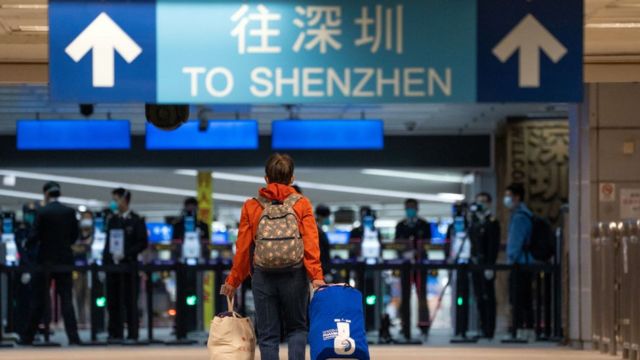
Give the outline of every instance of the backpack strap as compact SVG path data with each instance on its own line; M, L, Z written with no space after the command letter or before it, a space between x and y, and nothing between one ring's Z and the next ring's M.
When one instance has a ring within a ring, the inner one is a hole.
M303 198L303 196L299 194L295 193L290 195L283 201L283 204L292 208L293 208L296 203Z
M272 201L262 196L258 195L257 197L254 197L254 200L256 200L262 209L266 209L267 207L271 205Z

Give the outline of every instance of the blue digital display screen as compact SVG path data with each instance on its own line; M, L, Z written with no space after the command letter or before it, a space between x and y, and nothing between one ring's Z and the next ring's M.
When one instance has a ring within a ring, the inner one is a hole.
M3 218L3 222L2 233L7 234L13 233L13 219L11 218Z
M172 131L163 131L147 123L146 129L146 148L149 150L230 150L257 149L259 135L257 121L251 120L213 120L208 122L208 128L204 131L199 130L199 122L195 121L189 121L177 129Z
M172 241L173 231L173 226L165 223L147 223L148 237L149 242L153 244L154 243L166 243Z
M384 149L384 132L383 121L379 120L281 120L272 122L272 148L279 150L379 150Z
M349 243L350 236L350 232L346 231L341 231L337 230L335 231L327 232L326 234L330 244L333 245L344 245Z
M221 245L225 245L229 243L229 235L227 231L214 231L213 235L211 240L212 244Z
M126 120L18 120L17 125L17 150L127 150L131 148L130 122Z

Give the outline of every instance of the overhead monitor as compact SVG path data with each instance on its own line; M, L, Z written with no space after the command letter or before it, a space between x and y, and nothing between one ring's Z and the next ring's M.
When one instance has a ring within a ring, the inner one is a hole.
M126 120L17 120L17 150L127 150L131 148L130 122Z
M384 129L382 120L280 120L272 122L272 148L278 150L382 150L384 146Z
M149 150L254 150L258 148L258 123L254 120L212 120L207 123L206 128L201 128L201 124L197 121L190 121L184 124L177 129L172 131L167 131L159 129L150 124L147 124L146 131L146 148Z

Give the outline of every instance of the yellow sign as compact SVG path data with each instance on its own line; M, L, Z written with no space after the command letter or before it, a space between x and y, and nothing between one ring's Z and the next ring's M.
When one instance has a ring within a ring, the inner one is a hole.
M199 171L197 175L197 189L198 211L198 219L206 223L211 231L211 226L213 219L213 200L212 195L213 191L212 176L211 172ZM203 281L203 312L202 310L204 331L209 331L209 325L214 316L215 296L215 291L214 286L215 280L215 276L214 272L204 272L202 277Z

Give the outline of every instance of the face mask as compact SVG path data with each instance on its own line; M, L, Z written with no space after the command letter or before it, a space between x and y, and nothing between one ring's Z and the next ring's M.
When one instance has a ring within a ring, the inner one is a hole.
M405 210L407 218L412 219L416 218L417 216L417 209L409 208Z
M329 218L325 218L322 222L322 225L327 226L331 225L331 220Z
M374 219L371 217L365 217L365 219L363 219L363 223L364 227L371 229L375 228L374 227Z
M109 205L109 207L113 212L117 212L118 210L118 205L116 201L114 200L112 200Z
M32 214L25 214L24 217L24 222L30 225L32 225L34 222L34 215Z
M81 229L82 228L91 228L93 225L93 221L90 219L82 219L80 222Z
M510 196L505 196L503 199L503 203L506 208L511 209L513 206L513 198Z

